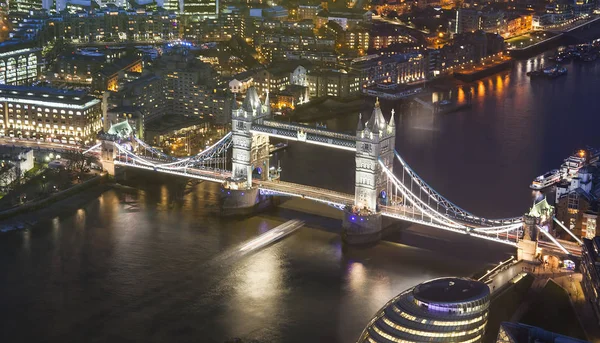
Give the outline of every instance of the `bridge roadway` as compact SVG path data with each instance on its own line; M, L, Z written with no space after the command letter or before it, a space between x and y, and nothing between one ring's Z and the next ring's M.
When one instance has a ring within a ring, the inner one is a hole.
M308 199L342 208L354 205L354 195L320 188L282 181L254 180L259 189L269 194L280 194ZM381 214L384 216L451 231L458 233L470 235L516 246L516 233L503 233L496 235L487 235L475 232L468 232L463 229L452 228L445 225L437 224L430 221L418 211L412 212L412 208L404 206L381 206ZM171 170L143 165L137 163L114 160L115 165L120 165L160 172L214 182L222 182L231 177L231 172L223 170L194 168L188 168L180 170ZM563 256L567 255L552 242L539 240L538 244L546 252ZM572 256L580 256L581 248L577 243L560 240L559 241ZM476 227L473 223L460 222L468 227ZM451 218L456 221L461 221Z

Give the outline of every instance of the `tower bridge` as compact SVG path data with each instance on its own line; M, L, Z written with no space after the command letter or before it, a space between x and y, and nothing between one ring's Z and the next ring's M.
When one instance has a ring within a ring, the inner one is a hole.
M156 150L138 138L114 134L104 137L101 144L101 158L104 168L114 175L116 167L138 168L156 172L220 183L222 188L221 209L223 214L250 212L268 203L273 196L299 197L331 205L343 211L344 240L352 244L380 240L382 228L391 220L408 221L517 247L519 258L533 259L541 248L548 251L556 250L564 254L566 249L558 243L538 245L539 227L548 216L548 207L535 206L525 217L490 219L477 216L457 206L438 193L416 174L395 149L396 128L393 109L389 120L385 119L377 100L371 115L365 123L360 116L355 135L336 132L295 123L281 123L272 119L268 93L262 101L254 88L250 88L241 106L234 105L232 111L232 130L220 140L195 156L176 158ZM355 194L343 193L321 188L281 181L270 173L269 158L269 137L274 137L355 152ZM571 247L566 254L574 254L576 249ZM227 167L230 159L232 168Z

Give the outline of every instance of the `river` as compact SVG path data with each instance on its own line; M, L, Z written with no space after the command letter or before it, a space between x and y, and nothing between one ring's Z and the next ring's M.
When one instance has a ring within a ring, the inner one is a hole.
M218 185L207 183L182 187L153 181L138 183L137 190L111 190L73 212L63 213L26 231L0 237L0 268L5 276L0 284L0 330L6 342L86 341L221 342L235 337L262 342L353 342L376 311L396 294L420 282L440 276L468 276L503 259L512 252L504 246L433 229L405 227L387 241L368 247L345 247L340 241L340 223L331 207L292 202L281 208L246 218L214 217L206 209L217 200ZM519 61L512 70L473 84L473 108L456 113L434 116L415 110L398 115L397 150L428 183L454 202L475 213L488 216L514 216L522 214L531 204L531 192L526 188L533 177L559 165L562 159L584 144L599 146L600 100L597 96L599 64L569 65L569 76L550 81L530 82L524 73L537 62ZM295 143L279 155L283 179L352 192L354 155ZM305 227L281 241L251 253L239 250L243 243L294 217L307 221ZM326 122L330 128L353 130L357 116ZM306 206L322 217L293 210ZM461 91L453 90L453 97L461 98Z

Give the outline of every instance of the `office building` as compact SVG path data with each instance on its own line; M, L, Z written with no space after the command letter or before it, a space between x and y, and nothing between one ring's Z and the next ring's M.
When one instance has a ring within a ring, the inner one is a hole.
M43 0L12 0L8 2L9 14L18 13L22 14L27 13L31 10L41 10L43 7Z
M76 144L88 143L102 127L101 116L101 101L81 91L68 91L52 88L0 85L0 112L2 116L0 120L0 136L9 137L21 137L49 141Z
M20 43L13 41L8 41L0 44L0 84L17 85L21 85L28 84L37 80L41 70L41 49L36 47L31 43Z
M373 318L358 340L358 343L401 342L481 342L487 322L490 299L490 290L485 283L463 278L455 278L447 277L433 280L423 283L400 294L387 303Z
M360 91L360 77L358 73L354 72L348 72L342 69L325 69L323 70L316 70L308 74L308 84L310 97L319 97L330 96L342 98L357 95Z
M219 8L219 0L183 0L183 9L182 14L189 17L194 21L198 21L209 18L214 19L218 18Z

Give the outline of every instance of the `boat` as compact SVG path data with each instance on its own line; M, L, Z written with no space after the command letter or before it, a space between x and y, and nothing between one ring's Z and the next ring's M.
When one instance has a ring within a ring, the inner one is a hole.
M559 67L561 68L557 68L551 72L546 75L550 78L555 78L561 76L566 75L568 72L567 68L563 67Z
M531 189L540 190L546 188L560 181L561 179L561 172L556 169L551 171L537 177L534 180L530 186Z
M585 150L580 150L577 154L570 156L566 159L564 161L560 168L561 175L563 178L567 178L575 176L580 168L584 166L586 161L585 154Z
M452 104L452 101L448 100L441 100L439 103L440 106L447 106Z

